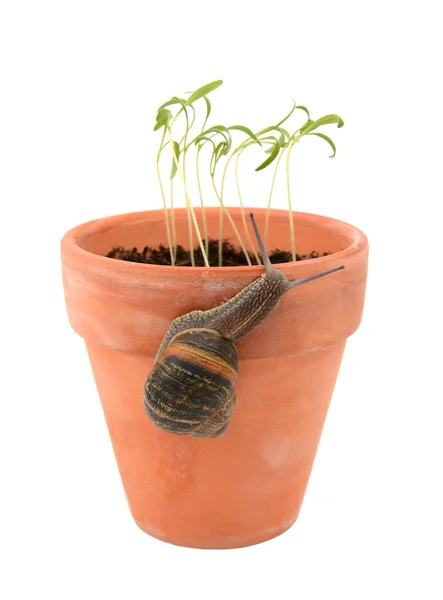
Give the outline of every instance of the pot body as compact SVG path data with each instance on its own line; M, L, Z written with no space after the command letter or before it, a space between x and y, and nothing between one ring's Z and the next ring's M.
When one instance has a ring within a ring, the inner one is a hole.
M285 294L277 309L256 329L238 343L239 373L236 387L237 405L226 435L215 439L200 439L166 433L158 429L145 414L142 397L143 386L165 332L174 318L195 309L205 310L226 301L261 274L264 267L203 268L167 267L126 262L104 258L113 246L141 247L165 242L163 210L115 216L87 223L67 232L62 241L62 265L65 295L71 325L85 340L124 489L133 518L143 531L174 544L202 548L234 548L265 541L285 531L295 522L303 500L348 336L358 328L363 312L368 256L367 238L357 229L340 221L304 213L295 213L295 227L299 253L330 251L330 256L277 266L290 279L298 279L345 263L346 269ZM287 211L271 211L269 247L290 248ZM176 209L177 241L188 247L186 211ZM218 237L218 209L207 209L209 237ZM260 230L264 228L265 210L254 210ZM240 230L242 221L239 209L229 209ZM226 222L225 236L233 234Z

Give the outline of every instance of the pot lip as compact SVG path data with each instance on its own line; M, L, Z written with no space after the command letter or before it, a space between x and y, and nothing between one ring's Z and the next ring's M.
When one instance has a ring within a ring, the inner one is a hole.
M135 274L159 273L171 275L176 274L188 275L193 274L217 276L235 275L242 276L262 272L263 265L224 267L200 267L184 266L176 267L117 260L93 253L84 249L81 244L89 236L100 231L105 231L126 223L136 223L145 221L149 218L164 219L164 209L158 209L124 213L100 218L77 225L66 232L61 240L61 248L62 256L74 258L79 262L109 269L111 262L115 264L115 271L121 271L123 262L126 271L130 270ZM331 229L350 239L350 245L338 252L305 261L295 261L275 264L274 267L283 272L305 267L309 264L315 265L343 259L358 252L368 245L367 237L362 231L350 224L337 219L313 213L294 211L294 219L301 219L304 225L321 226L325 229ZM270 218L288 214L288 210L282 209L270 209ZM253 211L255 215L265 215L268 210L264 208L246 207L247 212ZM206 207L206 215L219 214L219 207ZM181 215L186 214L187 208L175 208L175 215ZM231 215L242 212L239 207L228 207ZM199 208L193 209L199 214Z

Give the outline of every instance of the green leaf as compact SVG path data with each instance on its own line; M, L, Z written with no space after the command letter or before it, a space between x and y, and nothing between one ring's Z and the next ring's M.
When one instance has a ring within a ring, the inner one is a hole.
M227 132L229 136L229 132L228 130L225 126L219 125L215 125L217 126L212 126L208 129L205 131L210 132L214 131L216 132L223 133Z
M222 80L218 80L211 83L205 85L193 92L186 102L186 106L205 96L209 93L213 91L222 85L223 81Z
M214 154L214 166L217 164L221 157L226 155L229 151L229 148L226 142L221 142L215 147Z
M191 105L190 107L193 113L192 118L190 122L188 120L188 129L186 133L186 135L193 126L194 124L196 115L194 107ZM184 110L186 115L187 115L187 112L185 108Z
M213 176L215 172L216 166L218 162L222 155L222 152L225 146L226 146L226 142L219 142L216 147L213 141L214 140L210 140L213 144L213 152L210 161L210 170L211 176Z
M156 131L162 127L168 125L172 117L172 115L170 111L166 109L160 109L157 114L156 123L155 128L154 126L154 131Z
M218 126L213 126L204 131L200 136L197 137L195 141L197 141L200 137L202 135L206 135L210 133L217 133L221 134L224 138L226 142L227 146L227 151L228 153L232 145L232 138L229 132L228 128L225 128L227 127L220 125L216 125Z
M180 152L180 148L178 143L174 141L172 143L172 150L174 155L173 157L171 171L170 175L170 179L174 178L177 172L177 165L179 158ZM176 162L177 159L177 164Z
M245 133L252 139L258 143L260 146L261 144L259 138L248 128L244 126L240 125L236 125L228 127L228 130L237 130L241 131Z
M296 107L296 103L294 99L291 98L293 102L293 106L290 112L278 123L277 123L276 127L278 127L284 123L293 113Z
M262 141L268 143L272 142L272 143L271 147L264 151L268 154L272 153L276 144L280 145L280 148L285 148L288 144L289 143L286 139L283 133L282 133L278 139L274 136L268 136L264 138L262 138ZM283 140L283 142L280 141Z
M337 123L337 127L340 128L344 125L344 122L339 115L331 114L332 115L327 115L319 119L315 122L318 126L328 124L333 124Z
M309 127L314 124L314 121L310 119L308 119L308 121L301 127L299 131L300 133L304 133L305 130Z
M159 108L156 117L156 121L158 121L165 113L169 113L171 112L164 108Z
M183 99L179 99L179 98L174 96L172 99L166 102L160 106L158 110L160 111L164 108L168 106L176 105L177 104L182 104L182 106L185 102L185 100Z
M207 97L205 95L204 98L206 105L207 110L205 119L202 127L202 131L203 131L205 127L211 112L211 104Z
M210 137L206 137L208 136L201 135L194 141L195 145L200 144L200 149L204 144L206 141L211 142L214 147L215 147L215 145L213 139ZM204 143L199 143L202 142Z
M269 157L260 165L254 171L258 171L262 170L272 163L277 157L280 151L280 145L278 141L277 142L273 147L272 151Z
M224 142L219 142L219 143L215 148L214 155L215 153L216 159L220 152L226 145L226 143Z
M332 158L335 156L336 152L336 147L333 141L327 136L321 133L315 132L311 132L313 133L309 133L306 135L314 135L319 137L325 140L331 147L333 151L333 154L329 157Z
M280 131L281 135L280 137L283 139L284 137L285 139L285 143L284 145L287 145L291 137L291 136L287 130L280 127L278 127L277 131ZM281 144L283 145L283 143Z
M337 127L340 128L344 125L344 123L340 116L333 114L327 115L315 121L305 128L306 124L300 131L301 133L306 134L322 125L333 124L337 124Z
M309 111L305 106L299 105L297 106L296 107L296 108L302 110L307 114L308 118L308 120L310 119L310 115Z
M290 139L291 136L287 130L278 126L271 126L264 129L263 129L257 133L257 136L260 136L264 134L272 131L276 131L280 133L282 133Z
M188 122L188 115L186 110L185 101L185 100L174 96L172 99L166 102L162 105L159 107L157 115L157 120L160 113L161 114L165 107L179 104L181 107L174 118L174 121L183 110L185 113L187 124ZM189 126L186 128L189 129ZM172 119L172 114L171 117ZM194 117L195 119L195 114Z
M262 138L261 142L262 141L267 142L272 141L273 145L279 143L277 138L274 136L269 136Z

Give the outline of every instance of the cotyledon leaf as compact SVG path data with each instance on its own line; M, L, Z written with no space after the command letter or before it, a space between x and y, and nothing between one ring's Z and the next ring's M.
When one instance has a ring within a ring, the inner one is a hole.
M247 134L250 138L257 142L260 146L261 144L259 138L247 127L240 125L235 125L227 128L229 130L237 130Z
M202 139L210 133L218 133L222 135L225 139L226 144L229 152L232 145L232 138L230 134L228 129L224 126L219 125L217 126L213 126L207 129L194 139L192 143L196 144Z
M305 130L309 127L314 124L314 121L312 119L308 119L308 121L297 131L300 133L304 133Z
M164 126L168 126L169 123L172 117L172 115L170 111L166 109L160 109L158 112L157 116L157 120L156 124L154 128L154 131L156 131L162 127Z
M305 106L299 105L297 106L296 107L296 108L302 110L307 114L308 118L309 119L310 119L310 115L309 111Z
M276 127L278 127L284 123L293 113L296 107L296 103L294 99L292 97L291 99L293 102L293 106L290 111L281 121L277 123Z
M326 115L308 125L307 127L303 126L303 127L300 131L301 133L306 134L322 125L333 124L337 124L337 127L340 128L345 124L339 115L331 114L330 115Z
M274 145L269 157L260 165L255 170L255 171L259 171L265 168L274 161L277 157L280 151L280 145L278 141L277 141L275 145Z
M333 151L333 154L329 157L332 158L335 156L336 152L336 147L333 141L327 136L321 133L315 132L312 132L307 134L308 135L314 135L319 137L325 140L331 147Z
M213 91L222 85L223 81L221 80L217 80L205 85L193 92L186 102L186 106L205 96L209 93Z
M220 142L215 149L214 156L215 164L219 161L222 156L226 155L229 151L228 145L224 142Z
M166 102L161 105L158 110L160 111L168 106L179 104L183 105L186 101L175 96Z
M268 149L264 150L265 153L269 154L273 152L276 144L279 144L279 140L274 136L267 136L260 141L264 142L271 145Z
M172 142L172 147L173 155L171 171L170 175L170 179L174 178L177 172L177 166L179 158L180 153L180 149L179 144L175 141Z
M288 138L288 141L291 137L291 136L287 130L277 125L278 126L271 126L261 130L257 133L257 136L261 136L264 134L272 131L276 131L282 134ZM263 138L261 139L265 139L267 138Z
M202 126L202 131L203 131L205 127L211 112L211 104L209 100L206 96L204 96L205 104L206 102L206 107L207 111L206 112L206 116Z

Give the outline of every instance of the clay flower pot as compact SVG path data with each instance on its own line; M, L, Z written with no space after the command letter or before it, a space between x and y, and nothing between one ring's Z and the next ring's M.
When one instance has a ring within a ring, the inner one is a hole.
M198 268L157 266L113 260L104 256L114 246L140 247L165 243L163 211L149 211L105 218L75 227L64 236L61 246L64 287L69 320L73 328L85 341L130 510L137 525L150 535L175 544L201 548L234 548L262 542L283 533L296 521L302 503L347 340L359 325L363 312L368 256L368 241L359 230L343 222L316 215L295 213L295 225L298 251L305 254L313 250L333 252L330 256L277 266L290 279L298 279L345 263L346 269L286 293L277 309L257 328L237 344L240 361L236 387L237 405L228 432L218 439L200 439L163 432L152 423L144 411L142 396L143 386L165 332L174 318L195 309L209 309L228 299L260 275L264 267ZM287 211L274 210L271 216L268 247L289 247ZM187 246L186 211L176 210L178 242ZM218 238L218 209L207 210L210 237ZM258 225L263 231L265 210L254 209ZM231 209L235 222L241 228L240 210ZM225 236L233 235L227 222Z

